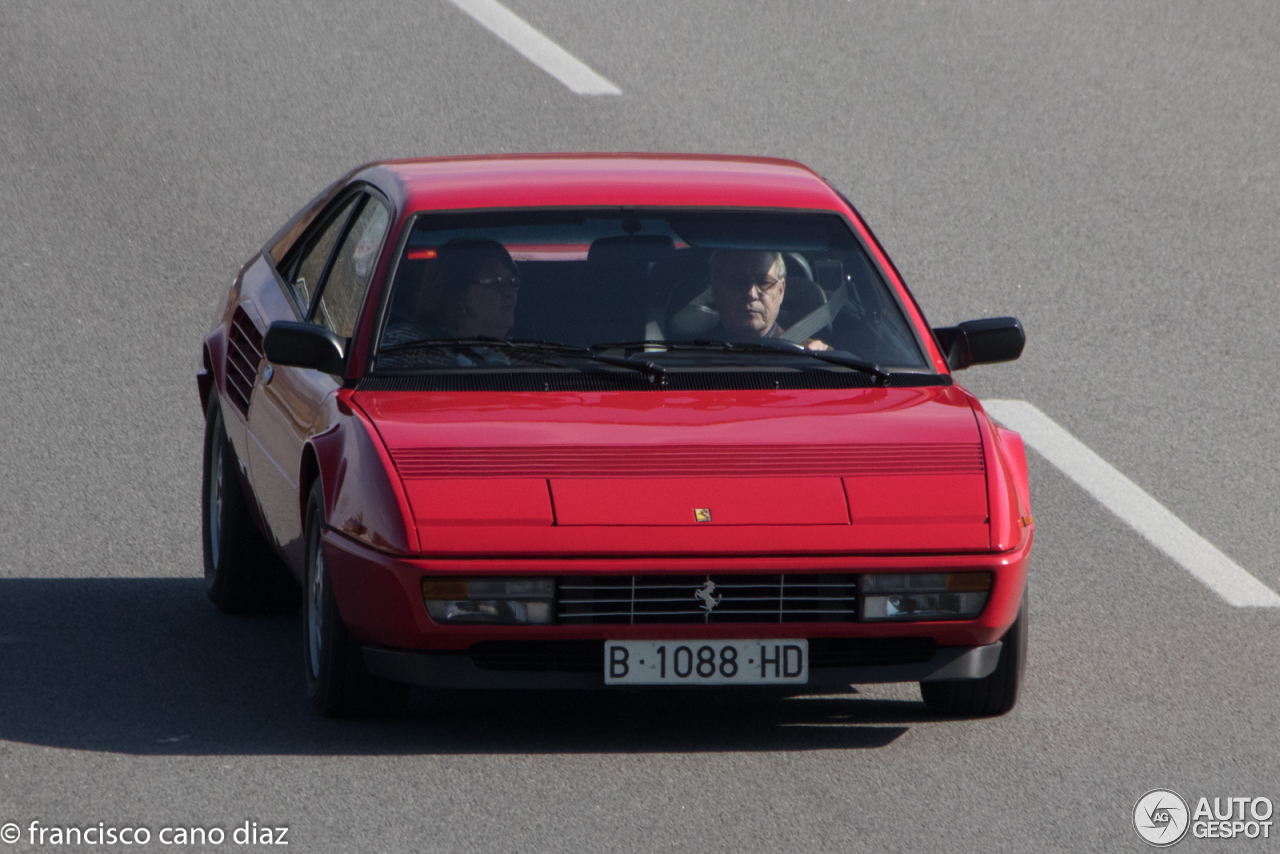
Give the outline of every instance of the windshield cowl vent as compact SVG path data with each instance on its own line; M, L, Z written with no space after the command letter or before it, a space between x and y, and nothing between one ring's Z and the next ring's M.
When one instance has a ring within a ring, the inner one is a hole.
M247 416L254 382L263 358L262 335L242 307L236 309L231 322L228 337L226 381L226 393L243 416Z

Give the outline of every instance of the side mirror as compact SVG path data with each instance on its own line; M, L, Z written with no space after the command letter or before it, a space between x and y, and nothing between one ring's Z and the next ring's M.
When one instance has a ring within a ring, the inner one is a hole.
M312 369L341 377L346 373L345 350L348 342L331 331L315 324L290 321L276 321L269 326L263 341L264 354L269 362L280 365Z
M1011 361L1019 358L1025 346L1025 333L1019 321L1011 317L998 317L964 322L954 327L934 328L934 333L951 370L961 370L974 365Z

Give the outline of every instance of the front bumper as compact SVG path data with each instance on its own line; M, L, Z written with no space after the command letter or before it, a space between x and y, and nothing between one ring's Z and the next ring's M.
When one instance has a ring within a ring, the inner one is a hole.
M326 529L322 542L339 613L354 638L364 646L411 652L460 653L478 643L492 641L593 641L639 639L802 638L929 639L938 647L967 649L995 645L1015 620L1023 597L1031 539L1028 533L1016 549L1000 553L952 555L790 555L751 557L652 558L578 557L523 559L451 559L402 557L375 550L336 531ZM994 579L987 605L975 619L890 622L735 622L673 625L660 623L516 626L506 625L440 625L429 617L422 598L421 581L427 577L537 576L687 574L693 579L711 573L843 573L970 570L991 570ZM861 681L921 681L916 669L907 674L884 679L879 671L869 671ZM442 664L428 669L435 674L462 666Z
M465 652L425 652L365 646L364 665L374 675L399 682L439 689L463 689L592 690L605 688L602 650L600 656L600 666L596 670L574 669L547 670L495 669L478 664L475 657ZM998 642L976 647L940 647L925 661L810 668L808 683L785 687L789 692L802 693L816 689L840 689L856 684L975 679L987 677L996 667L1003 643ZM777 690L778 686L753 686Z

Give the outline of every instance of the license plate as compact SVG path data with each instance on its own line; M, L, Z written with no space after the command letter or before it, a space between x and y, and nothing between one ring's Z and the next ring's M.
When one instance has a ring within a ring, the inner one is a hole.
M767 640L663 641L605 641L605 681L607 685L723 685L804 684L808 681L808 640L771 640Z

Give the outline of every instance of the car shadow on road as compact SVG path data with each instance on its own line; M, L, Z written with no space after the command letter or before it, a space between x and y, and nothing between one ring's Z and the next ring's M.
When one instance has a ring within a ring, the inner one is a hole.
M822 698L750 701L669 694L590 692L567 694L514 692L443 696L417 692L407 714L387 720L328 721L310 711L302 679L300 616L235 618L218 613L205 597L200 579L0 579L0 740L75 749L150 755L255 754L374 755L409 754L781 751L874 748L890 745L914 723L936 720L921 703L861 699L856 693Z

